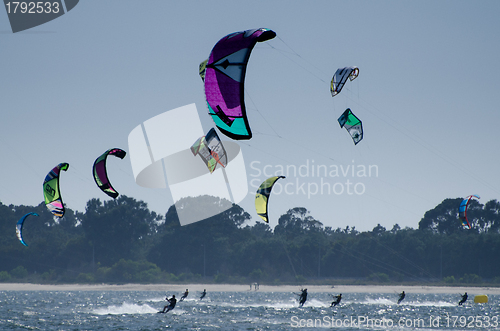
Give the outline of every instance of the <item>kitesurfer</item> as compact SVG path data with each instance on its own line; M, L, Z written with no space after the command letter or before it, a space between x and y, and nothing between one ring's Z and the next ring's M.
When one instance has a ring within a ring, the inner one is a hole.
M204 290L201 294L200 300L202 300L206 295L206 289L204 289Z
M186 290L182 296L181 295L180 301L182 301L187 297L189 293L188 289L186 289Z
M338 305L340 302L342 298L342 294L340 294L336 296L333 297L337 299L331 303L331 307L334 306Z
M462 298L459 302L458 305L461 305L467 301L468 297L467 292L465 292L463 296L462 294Z
M404 300L405 296L405 291L402 291L402 293L400 293L399 298L397 303L399 304Z
M299 301L299 306L302 307L305 303L307 299L307 289L301 289L302 293L300 294Z
M175 306L177 301L175 297L175 295L173 295L169 300L167 296L166 299L167 300L169 304L164 306L163 310L159 313L166 313L171 310L174 309Z

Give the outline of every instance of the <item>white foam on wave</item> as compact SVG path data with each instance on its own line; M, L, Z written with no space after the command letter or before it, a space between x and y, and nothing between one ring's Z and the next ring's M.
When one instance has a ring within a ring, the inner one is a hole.
M316 299L310 299L312 300L307 300L305 304L304 303L304 307L329 307L330 305L330 303L327 304Z
M432 301L428 301L418 302L409 301L411 302L407 302L406 305L417 306L417 307L421 306L425 306L444 307L455 307L456 305L457 304L448 302L440 301L436 302Z
M179 298L177 301L177 303L186 302L205 302L203 301L207 302L210 300L206 299L201 300L198 298L192 297L194 298L186 298L181 301Z
M268 302L267 302L261 306L264 306L277 309L286 309L293 308L298 306L298 302L295 300L288 300L288 301Z
M113 315L134 314L145 314L156 313L157 310L146 304L142 305L126 303L121 304L123 305L113 305L105 307L94 309L93 313L99 315Z
M378 298L374 299L370 298L366 298L364 302L359 302L362 304L368 304L389 305L396 304L396 302L392 300L384 298Z
M142 301L149 302L166 302L165 297L165 296L161 297L156 297L142 300Z
M223 302L218 304L221 306L226 307L245 308L252 307L252 308L265 307L279 309L287 309L300 307L298 301L294 299L291 299L287 301L283 301L271 302L267 300L263 302L243 303L227 303ZM331 305L315 299L305 301L304 307L328 307Z
M401 302L400 306L412 306L419 307L423 306L444 307L452 307L457 306L455 305L457 304L443 301L421 301L423 302L415 301L405 301ZM366 298L364 302L359 302L362 304L366 304L389 305L396 305L397 303L396 301L385 298L378 298L374 299L370 298Z
M298 305L295 300L291 300L286 302L285 301L275 302L264 301L264 302L242 303L230 303L224 302L218 303L219 306L224 307L247 308L255 308L262 307L275 308L279 309L296 307Z

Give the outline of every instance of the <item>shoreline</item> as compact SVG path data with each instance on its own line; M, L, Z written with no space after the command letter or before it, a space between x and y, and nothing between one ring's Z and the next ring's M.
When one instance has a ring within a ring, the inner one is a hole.
M186 288L192 291L201 291L205 289L209 292L255 292L254 287L250 291L250 285L218 284L125 284L121 285L105 284L94 285L82 284L69 284L53 285L22 283L0 283L0 291L150 291L173 292L183 292ZM398 293L404 290L407 293L451 293L453 294L467 292L472 295L483 294L500 294L500 287L490 287L460 286L456 287L450 286L429 286L407 285L307 285L300 286L296 285L260 285L257 292L296 292L303 288L307 288L309 292L354 293Z

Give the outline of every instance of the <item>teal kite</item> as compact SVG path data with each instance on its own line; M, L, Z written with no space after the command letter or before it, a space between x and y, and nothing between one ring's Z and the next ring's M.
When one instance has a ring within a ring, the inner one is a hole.
M467 216L467 212L469 204L472 198L480 199L481 198L477 195L470 195L465 198L461 203L459 207L459 217L462 222L463 227L466 228L471 229L471 226L468 220Z
M362 123L352 112L349 108L339 117L338 121L341 128L345 127L348 132L351 136L355 144L359 143L363 138L363 132Z

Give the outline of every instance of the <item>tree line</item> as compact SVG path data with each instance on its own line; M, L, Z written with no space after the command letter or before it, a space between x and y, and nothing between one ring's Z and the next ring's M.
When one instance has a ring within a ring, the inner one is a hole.
M280 217L274 230L260 220L252 224L250 214L235 204L223 213L193 224L180 226L175 209L172 205L164 216L149 210L146 203L123 195L114 200L91 199L86 205L85 212L75 212L68 208L63 218L54 218L42 202L39 206L17 206L0 204L0 282L82 283L127 283L204 282L233 283L302 284L306 282L322 284L341 283L345 284L390 283L500 284L500 202L492 200L483 205L476 201L470 203L468 214L472 229L464 229L458 217L458 207L462 199L446 199L433 209L426 212L416 229L395 225L389 230L378 224L370 231L359 232L353 227L337 228L329 227L312 217L307 209L300 207L292 208ZM204 196L182 200L176 207L187 208L220 203L218 198ZM17 221L27 212L35 212L40 216L27 218L23 231L24 239L30 246L24 247L16 237L14 228Z

